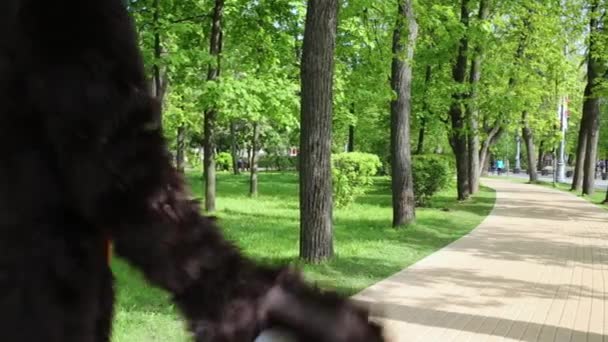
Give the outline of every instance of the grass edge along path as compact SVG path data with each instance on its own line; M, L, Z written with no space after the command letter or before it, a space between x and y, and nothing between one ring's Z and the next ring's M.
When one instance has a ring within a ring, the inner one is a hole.
M456 192L453 187L436 195L427 208L418 208L416 222L406 229L396 230L391 228L392 215L389 178L377 177L375 184L350 207L334 210L336 259L321 265L301 265L308 279L318 282L320 286L336 289L343 294L351 295L403 269L456 240L471 231L491 212L495 201L494 190L483 187L479 194L467 201L461 202L456 201ZM218 215L226 236L243 248L244 253L260 261L269 263L288 262L297 264L299 228L298 217L298 181L296 173L261 173L260 178L260 197L248 198L248 179L246 175L236 176L221 174L218 180ZM190 341L167 294L146 284L138 272L132 269L120 260L114 260L113 268L116 279L117 300L113 342L164 341ZM193 191L199 197L202 185L199 177L192 174L189 178Z

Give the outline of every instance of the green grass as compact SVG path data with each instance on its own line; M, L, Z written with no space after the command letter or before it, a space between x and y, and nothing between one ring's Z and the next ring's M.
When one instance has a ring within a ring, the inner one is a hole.
M367 194L349 207L335 211L335 239L336 259L322 265L303 265L306 276L325 287L333 288L344 294L350 295L408 266L466 234L480 223L493 208L495 196L491 189L483 188L479 194L470 200L460 203L455 200L455 190L451 189L437 194L427 208L417 210L417 222L406 229L396 230L391 228L392 214L389 181L385 178L378 178ZM298 214L297 175L290 173L262 173L260 177L260 197L248 198L248 177L242 176L220 175L218 179L218 215L226 236L242 246L246 254L258 260L271 263L282 262L297 263L299 229ZM169 302L166 294L145 284L138 273L116 259L113 266L117 282L118 299L113 341L127 342L148 341L188 341L187 336L173 306ZM191 175L190 181L194 190L199 194L202 187L200 179Z
M569 184L548 182L547 181L540 180L533 184L537 185L559 190L562 191L567 192L578 197L580 197L588 201L605 209L608 209L608 207L603 203L606 198L606 192L602 190L595 189L594 193L590 196L586 195L583 196L582 194L571 191L571 185ZM528 184L532 184L527 179L518 177L495 176L491 176L487 178L502 179L506 179L512 182Z

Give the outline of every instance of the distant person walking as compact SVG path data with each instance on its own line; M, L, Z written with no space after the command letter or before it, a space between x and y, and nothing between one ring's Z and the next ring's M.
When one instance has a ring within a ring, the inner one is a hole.
M498 175L501 175L503 171L504 167L504 161L502 160L497 160L496 162L496 166Z

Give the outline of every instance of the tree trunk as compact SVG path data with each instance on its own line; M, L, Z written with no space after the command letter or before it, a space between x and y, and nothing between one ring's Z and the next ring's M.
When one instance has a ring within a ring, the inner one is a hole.
M240 171L238 161L237 141L236 134L236 124L235 120L231 120L230 123L231 151L232 158L233 174L235 175L239 175Z
M460 92L453 94L453 101L450 108L450 114L452 126L450 134L450 142L456 158L458 200L464 200L470 196L469 185L468 155L467 140L463 103L467 96L465 93ZM465 84L467 69L468 39L466 33L460 40L457 60L453 68L453 78L456 83ZM469 0L461 0L461 22L465 27L469 27L469 12L468 10Z
M480 146L478 127L478 113L476 109L469 109L468 118L469 123L468 144L468 155L469 190L470 194L476 194L479 190L480 162L479 154Z
M167 86L167 78L165 73L164 75L159 64L162 56L162 47L159 29L160 23L160 5L159 0L154 0L153 6L154 10L153 15L153 37L154 53L153 76L153 93L155 98L163 105ZM160 121L156 124L162 125L162 116L156 119Z
M481 176L486 177L489 175L489 168L490 164L489 161L490 157L490 153L489 149L484 152L481 153L483 153L480 158L480 172Z
M205 190L205 211L210 212L215 211L216 193L215 147L215 127L217 114L217 110L213 108L205 111L204 122L204 168ZM212 27L210 39L210 53L216 60L209 65L207 81L217 81L220 73L220 64L222 44L222 21L224 4L224 0L215 0L215 4L212 17Z
M391 87L397 95L396 99L391 102L391 148L393 223L393 227L402 227L412 222L415 218L415 203L413 189L410 138L411 93L412 81L412 64L418 29L413 8L412 0L402 0L398 6L398 16L393 37L393 54L391 80Z
M245 171L250 171L250 165L252 152L252 148L251 146L247 146L247 155L246 162L244 168Z
M464 119L461 114L458 114L460 120L454 120L455 114L452 118L452 131L450 139L450 144L455 155L457 172L457 184L458 200L465 200L470 197L469 184L469 179L467 137L464 131ZM462 114L462 109L454 109L455 105L452 105L451 113L458 111Z
M427 114L429 117L431 116L429 103L428 102L428 92L432 75L432 67L429 63L426 68L425 73L425 82L424 95L422 100L423 102L423 115L421 119L416 149L415 154L419 155L424 153L424 142L426 130L427 120Z
M176 166L177 170L183 173L184 172L185 154L185 140L186 130L183 124L178 127L177 134L176 159Z
M522 124L523 122L522 134L526 147L528 163L528 167L529 181L532 183L537 182L538 180L537 172L535 167L536 163L535 157L536 158L534 145L533 132L529 126L528 119L528 114L526 110L522 114Z
M585 122L586 134L586 141L582 193L585 195L592 195L595 190L595 174L600 124L600 104L598 95L595 90L600 74L599 70L605 62L600 56L601 52L598 49L598 41L601 29L600 27L602 23L598 22L599 1L591 1L591 18L589 24L590 34L588 54L587 83L585 90L585 96L583 109Z
M339 0L308 0L301 67L301 119L300 152L300 257L309 262L318 263L333 257L332 197L331 148L334 56Z
M595 190L595 173L597 157L597 152L599 136L599 121L600 111L599 98L595 97L596 98L586 98L585 101L584 109L588 110L587 120L586 125L587 129L586 144L584 162L584 171L583 176L582 193L585 195L592 195Z
M543 161L544 163L544 157L545 153L544 148L544 141L541 141L539 145L538 156L536 167L537 172L538 171L542 171L542 170L544 166Z
M479 128L479 112L475 102L478 95L477 89L481 76L481 70L483 53L482 44L477 44L471 66L470 77L471 90L470 97L470 101L467 106L467 114L469 129L468 139L469 185L469 190L472 195L479 191L480 163L479 153L480 149ZM489 9L488 0L480 0L478 19L485 22L489 15Z
M421 125L419 129L417 145L416 150L414 154L418 155L423 154L424 150L424 142L426 127L426 118L422 117L420 124Z
M487 176L488 172L490 149L502 135L504 132L504 127L500 126L498 120L492 127L488 133L487 131L488 137L483 142L479 153L480 165L480 172L483 176Z
M254 121L253 126L253 131L251 145L251 149L252 149L250 165L251 165L250 180L250 193L249 193L251 197L257 197L258 193L258 177L257 156L258 146L259 130L258 123Z
M587 141L587 135L588 131L586 125L587 118L587 114L585 114L589 111L584 108L589 105L588 100L584 100L582 117L579 130L577 148L576 152L575 165L572 184L571 191L575 191L577 192L582 191L584 175L584 167L586 151ZM587 93L587 89L585 89L585 93Z
M354 142L355 134L355 126L351 124L350 126L349 124L349 134L347 151L350 152L354 152L355 150Z

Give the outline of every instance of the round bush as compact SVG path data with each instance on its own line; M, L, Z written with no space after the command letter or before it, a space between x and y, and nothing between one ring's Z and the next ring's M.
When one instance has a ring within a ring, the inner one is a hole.
M222 152L217 154L215 160L216 164L216 168L221 171L231 171L233 166L233 162L231 154L227 152Z
M343 207L353 203L357 196L364 194L366 187L373 183L373 176L375 176L382 165L377 155L365 153L353 152L347 153L334 154L332 157L332 174L334 197L334 204L338 207Z
M445 156L437 155L415 155L412 161L412 169L414 188L414 193L417 206L425 206L434 194L446 188L449 184L454 174L450 162Z

